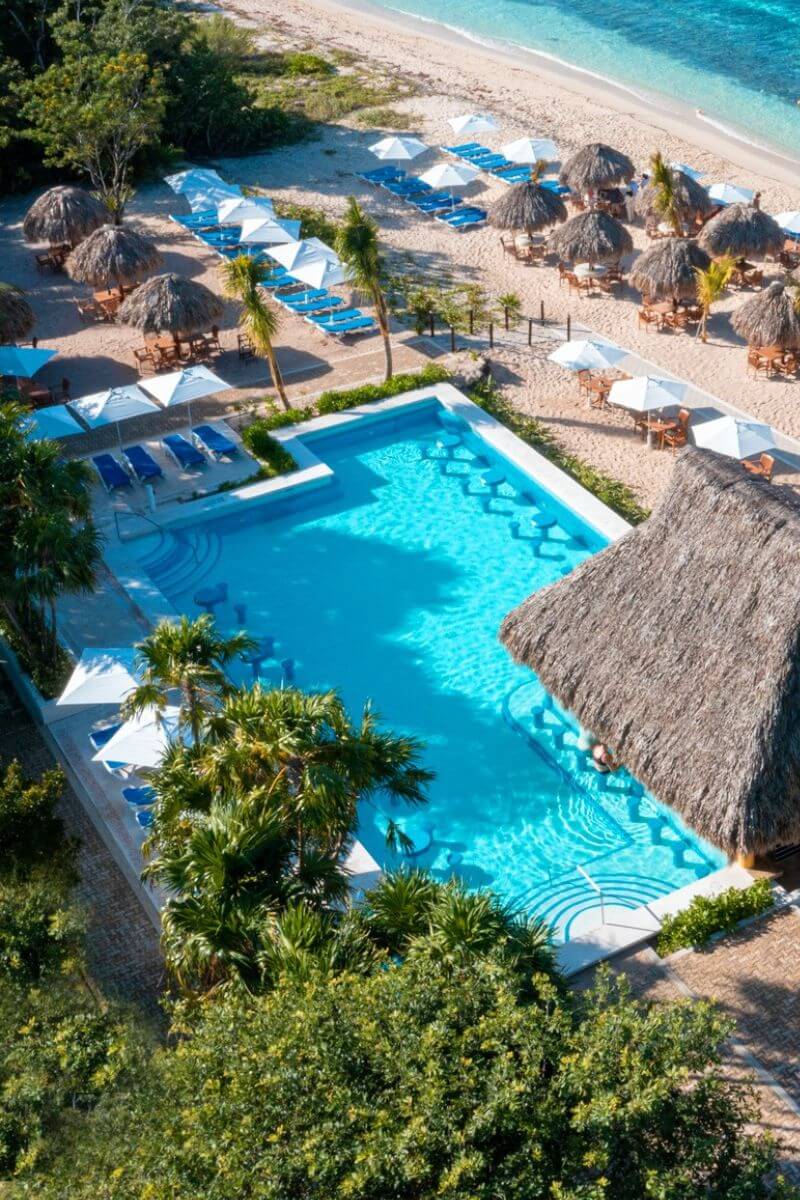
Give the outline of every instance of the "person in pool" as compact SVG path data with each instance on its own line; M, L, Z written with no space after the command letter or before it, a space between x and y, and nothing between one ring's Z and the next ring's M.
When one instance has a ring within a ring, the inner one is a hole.
M596 742L592 747L591 754L592 764L597 771L601 773L607 773L617 771L621 765L617 760L613 752L604 743Z

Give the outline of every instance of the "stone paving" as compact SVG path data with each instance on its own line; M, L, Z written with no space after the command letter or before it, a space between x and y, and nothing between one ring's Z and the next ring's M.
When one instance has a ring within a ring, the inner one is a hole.
M81 879L76 895L88 914L87 955L90 974L104 994L135 1005L147 1018L161 1022L159 999L164 983L164 969L157 930L137 899L73 791L67 785L61 805L61 814L68 832L80 841L78 865ZM5 676L0 673L0 766L17 757L28 774L35 776L54 765L54 759L40 732L31 721Z

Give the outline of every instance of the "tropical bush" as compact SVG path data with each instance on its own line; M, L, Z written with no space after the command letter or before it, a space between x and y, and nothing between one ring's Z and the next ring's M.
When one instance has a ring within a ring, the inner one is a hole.
M275 213L282 219L301 221L301 231L303 238L317 237L328 245L333 246L339 230L339 224L322 210L312 206L282 200L274 202Z
M51 864L65 846L65 838L63 824L55 811L64 787L64 777L59 769L48 770L37 780L27 779L18 761L13 761L5 767L0 778L0 877L10 868L19 873L21 866L43 861Z
M446 369L432 362L418 372L396 375L380 384L366 385L351 389L326 391L321 394L316 405L317 413L322 414L336 413L359 405L370 403L408 391L432 385L446 380L449 374Z
M740 921L767 912L775 903L769 879L761 879L745 889L731 888L714 897L696 896L685 910L665 919L655 944L657 951L662 957L682 948L703 945L715 933L733 931Z
M242 429L242 439L246 447L264 465L267 476L275 476L289 472L296 468L296 464L291 454L271 435L270 430L276 428L265 419L257 419Z

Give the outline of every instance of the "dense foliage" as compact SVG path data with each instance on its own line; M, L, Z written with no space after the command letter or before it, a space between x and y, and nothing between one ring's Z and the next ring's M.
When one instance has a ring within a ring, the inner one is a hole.
M326 414L342 411L363 404L369 403L441 382L448 378L448 371L432 362L418 372L399 374L379 384L369 384L350 389L325 391L320 396L316 405L317 413Z
M696 896L687 908L676 914L665 918L656 941L656 949L660 955L665 956L681 948L702 945L715 933L732 931L741 921L768 911L774 905L774 898L769 879L759 880L746 889L730 888L714 897Z
M260 462L265 469L268 476L278 475L294 470L296 464L290 453L270 433L271 426L265 419L256 419L242 429L242 439L246 447Z

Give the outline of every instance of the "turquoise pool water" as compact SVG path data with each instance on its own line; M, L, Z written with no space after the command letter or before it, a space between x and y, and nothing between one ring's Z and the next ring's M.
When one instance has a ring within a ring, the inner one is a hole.
M795 0L672 0L660 5L647 0L376 0L379 4L457 29L474 37L512 44L537 51L663 100L664 108L671 109L675 100L748 133L754 142L769 142L795 158L800 150L800 55L800 4Z
M420 853L411 860L445 878L456 872L474 887L488 886L555 923L564 937L598 920L598 896L577 868L583 867L604 890L606 903L633 907L695 880L722 865L724 859L657 804L628 776L599 777L576 746L575 731L548 702L533 673L513 663L496 636L504 614L533 590L555 581L603 543L585 524L489 450L465 425L436 406L362 425L355 431L307 438L307 444L336 472L336 482L281 511L265 506L131 543L147 573L178 610L194 614L197 588L227 581L230 601L216 612L221 624L234 625L233 604L246 604L249 629L276 638L276 659L293 658L299 687L338 687L354 715L370 697L389 727L418 737L425 745L424 760L436 773L428 807L410 815L379 800L377 811L365 805L358 836L381 865L396 861L385 847L382 825L387 815L407 822ZM499 487L481 481L491 467L507 478ZM266 664L263 677L276 681L278 666Z

